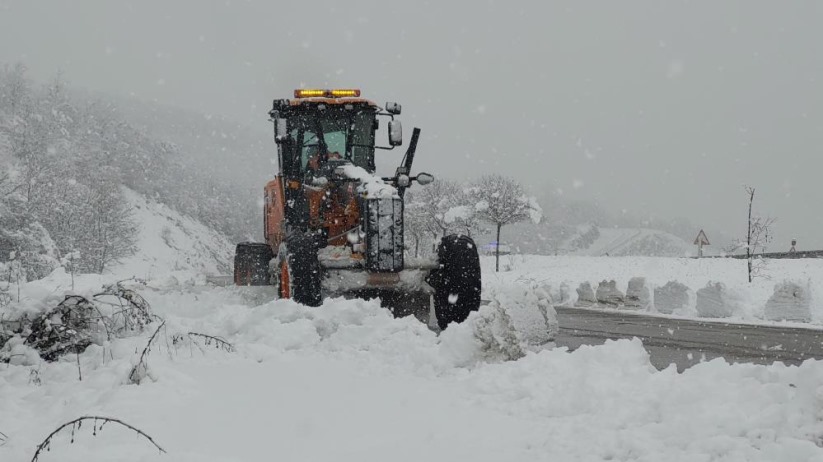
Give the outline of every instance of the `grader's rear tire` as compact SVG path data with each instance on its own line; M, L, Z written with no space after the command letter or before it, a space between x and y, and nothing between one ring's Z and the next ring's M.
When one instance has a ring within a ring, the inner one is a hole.
M481 292L481 276L479 258L477 248L474 242L470 237L461 235L451 235L443 238L438 247L438 260L441 267L431 273L428 282L435 289L434 302L435 311L440 329L444 329L452 322L459 323L465 321L471 312L479 309Z
M250 242L237 244L234 262L234 281L236 285L242 285L259 286L270 285L269 264L274 255L269 245L264 243L251 243Z

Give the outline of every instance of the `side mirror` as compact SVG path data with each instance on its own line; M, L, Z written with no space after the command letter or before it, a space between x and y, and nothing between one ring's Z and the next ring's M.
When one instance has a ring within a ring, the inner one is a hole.
M434 177L430 174L420 172L416 177L417 182L421 185L426 185L431 183L434 181Z
M390 120L388 126L389 146L397 146L402 145L402 123L398 120Z
M287 140L289 136L287 128L287 119L278 118L274 120L275 138L275 142L279 144Z
M388 113L395 115L400 115L401 113L401 105L395 102L387 102L385 108Z

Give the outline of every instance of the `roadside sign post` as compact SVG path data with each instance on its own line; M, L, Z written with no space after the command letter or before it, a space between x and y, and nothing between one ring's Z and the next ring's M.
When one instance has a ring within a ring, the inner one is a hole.
M704 231L701 229L698 234L693 244L698 247L698 258L703 258L703 245L711 245Z

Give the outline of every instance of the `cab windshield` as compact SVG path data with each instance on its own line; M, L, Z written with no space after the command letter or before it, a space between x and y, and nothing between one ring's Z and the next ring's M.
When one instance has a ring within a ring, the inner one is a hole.
M316 113L301 115L292 119L291 132L292 139L296 141L295 146L295 156L301 172L305 172L309 165L309 161L314 158L321 162L329 158L348 159L354 164L370 171L374 171L374 161L373 157L374 145L373 114L367 112L353 113L349 111L335 111L327 116L320 116Z

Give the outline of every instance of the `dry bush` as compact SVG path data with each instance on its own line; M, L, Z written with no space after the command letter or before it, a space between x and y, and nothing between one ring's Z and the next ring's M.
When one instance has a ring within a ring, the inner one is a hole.
M166 452L163 448L156 443L153 438L141 430L116 418L101 416L82 416L71 421L64 423L51 432L38 446L31 462L37 462L43 451L50 451L52 438L66 428L71 427L71 443L74 443L75 433L82 428L82 423L89 420L93 421L93 435L97 436L98 431L99 433L107 423L114 423L130 430L147 440L162 453Z

